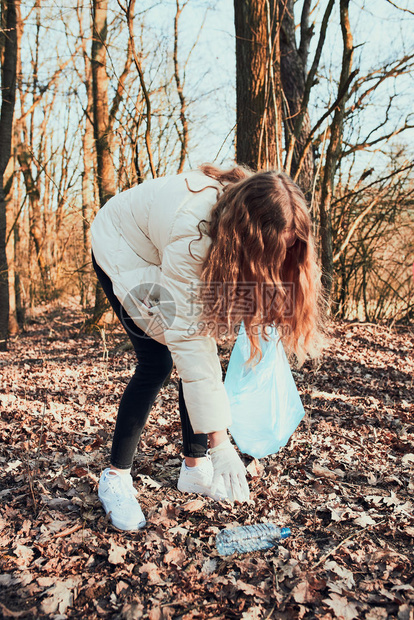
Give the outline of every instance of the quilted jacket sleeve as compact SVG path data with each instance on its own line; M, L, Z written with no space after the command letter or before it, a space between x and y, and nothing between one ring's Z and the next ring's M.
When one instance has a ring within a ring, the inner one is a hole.
M162 265L162 283L173 297L176 305L174 321L164 334L166 343L173 357L178 373L182 380L184 396L190 420L195 433L209 433L227 428L231 423L230 406L222 379L222 371L215 340L211 337L197 334L196 327L200 319L200 305L194 302L192 293L200 282L197 276L197 259L193 259L188 252L188 247L191 237L184 237L170 244L165 250Z

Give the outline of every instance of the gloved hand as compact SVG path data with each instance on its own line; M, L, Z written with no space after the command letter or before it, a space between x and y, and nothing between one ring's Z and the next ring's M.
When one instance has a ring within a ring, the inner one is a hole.
M224 486L227 497L225 499L232 501L236 500L241 502L249 500L249 488L246 479L246 470L241 460L236 451L230 442L230 438L209 450L214 472L211 490L214 495L217 491L219 486Z

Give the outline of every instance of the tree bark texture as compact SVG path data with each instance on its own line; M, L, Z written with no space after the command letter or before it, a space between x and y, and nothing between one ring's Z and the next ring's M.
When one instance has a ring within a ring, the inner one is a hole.
M294 176L305 193L310 198L314 175L314 162L312 148L302 156L310 131L310 120L305 99L306 87L306 66L312 29L308 24L311 0L305 0L301 18L301 35L300 46L296 43L294 12L294 0L235 0L236 52L237 75L236 79L237 99L237 160L254 168L273 168L282 169ZM286 152L283 165L281 160L283 148Z
M236 151L237 161L254 169L281 168L282 128L280 115L281 103L279 43L277 5L274 5L274 0L234 0L236 43L236 85L237 107L237 138Z
M93 128L91 124L89 114L86 114L84 132L82 137L83 155L82 196L82 230L83 234L82 255L82 265L80 270L81 286L81 302L83 307L87 306L89 302L89 290L91 282L91 249L90 224L94 215L94 185L93 174L94 168L93 163L94 159ZM88 111L92 114L92 105L91 88L87 86L88 104Z
M87 104L84 122L84 131L82 136L83 160L82 189L82 230L83 236L81 265L80 272L80 279L81 303L83 307L87 307L89 303L90 289L94 281L93 274L93 269L91 263L91 248L90 225L98 206L95 202L95 185L94 181L95 159L93 119L93 102L92 71L90 58L82 37L85 78L85 84L87 100ZM80 18L80 26L82 21Z
M93 0L92 10L93 16L92 65L93 117L97 172L97 183L101 208L115 193L115 170L110 147L110 120L108 102L108 77L106 69L107 7L107 0ZM95 303L92 324L96 324L101 318L107 307L106 298L98 281L95 290Z
M342 145L343 127L346 105L349 94L353 55L353 40L349 18L349 0L340 0L340 20L343 45L342 65L340 78L338 86L338 103L336 107L330 129L330 138L327 151L321 186L320 211L321 258L323 271L322 280L327 297L329 298L332 290L333 270L333 250L332 227L331 205L334 186L334 180Z
M296 28L294 17L294 0L278 0L281 25L280 40L280 66L284 105L283 120L285 136L286 154L284 167L286 172L297 179L299 185L309 200L311 195L314 175L314 159L312 149L308 149L303 161L299 163L311 129L310 120L307 105L304 101L306 77L306 65L310 39L312 35L312 29L307 25L310 6L310 0L305 0L301 20L301 43L298 48L295 32Z
M107 8L108 0L93 0L92 74L93 94L93 115L94 133L97 161L97 180L101 207L115 194L115 171L110 148L108 96L108 77L106 69Z
M20 331L17 318L16 305L16 256L15 239L16 237L14 228L17 223L16 212L18 208L18 202L13 198L14 178L13 170L14 166L13 156L11 157L3 179L3 186L6 204L6 222L7 226L6 251L8 271L9 295L9 307L8 330L9 336L16 336ZM8 177L6 182L4 180Z
M31 167L32 156L28 152L24 144L21 144L18 150L18 159L25 184L26 192L29 202L30 226L30 235L33 241L35 249L37 261L41 277L43 288L43 297L48 300L51 290L50 263L44 250L46 238L42 218L39 189L36 181L33 177Z
M8 270L6 252L6 199L4 189L4 174L10 158L16 85L17 43L17 8L20 0L3 0L1 4L2 15L6 10L6 28L1 75L2 101L0 115L0 350L5 350L7 346L9 311L9 293Z

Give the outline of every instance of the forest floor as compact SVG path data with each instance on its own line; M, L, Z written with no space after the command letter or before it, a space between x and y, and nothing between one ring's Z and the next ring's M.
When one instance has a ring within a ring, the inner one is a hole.
M322 362L317 368L309 364L294 374L307 414L286 447L275 455L258 461L246 458L253 504L231 505L177 492L176 487L180 464L180 427L177 406L177 377L175 373L157 400L133 469L139 499L149 522L139 533L122 533L111 528L97 498L97 482L102 468L106 465L118 402L134 366L132 351L123 351L124 333L116 326L94 335L79 334L84 317L79 307L69 303L64 309L57 305L39 308L23 333L0 356L1 469L0 480L0 618L67 618L172 619L319 619L414 620L414 424L413 413L414 329L336 322L329 327L330 342ZM292 536L271 550L224 558L215 551L215 535L224 526L265 521L291 526Z

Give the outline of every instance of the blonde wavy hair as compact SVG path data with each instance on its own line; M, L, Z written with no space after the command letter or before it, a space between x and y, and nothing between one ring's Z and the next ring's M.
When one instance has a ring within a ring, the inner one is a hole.
M298 186L285 173L273 171L254 172L240 165L224 171L209 163L199 167L205 175L219 182L218 199L212 209L209 221L200 222L199 231L211 237L211 244L202 266L201 278L203 285L201 292L203 315L206 321L212 317L216 323L226 325L230 334L235 334L242 320L251 345L250 362L261 360L260 335L266 340L266 327L277 327L289 356L294 354L301 365L307 356L314 357L319 353L322 343L322 301L320 271L317 264L311 220L304 195ZM250 300L246 306L246 290ZM228 287L225 295L223 290L224 283Z

